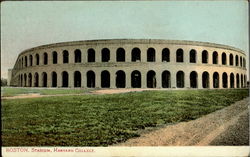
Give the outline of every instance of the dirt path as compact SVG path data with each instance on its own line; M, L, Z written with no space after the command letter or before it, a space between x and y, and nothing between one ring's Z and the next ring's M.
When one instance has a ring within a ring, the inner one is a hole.
M249 131L249 121L248 114L249 97L243 100L235 103L230 106L223 109L207 115L195 120L188 122L183 122L173 125L167 126L161 129L146 133L137 138L131 139L124 143L119 144L114 146L195 146L218 145L222 145L227 143L220 142L226 139L229 140L234 138L239 140L238 136L242 135L242 131L246 137L241 137L240 144L233 144L236 145L249 145L248 141L249 137L248 133Z

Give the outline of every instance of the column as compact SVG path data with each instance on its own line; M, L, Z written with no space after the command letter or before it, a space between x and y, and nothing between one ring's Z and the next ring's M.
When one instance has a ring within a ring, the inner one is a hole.
M69 65L71 63L75 63L75 57L74 50L68 50L69 56Z
M116 75L113 70L108 71L110 72L110 88L116 88Z
M162 59L161 54L162 54L160 49L155 49L155 62L160 62L158 63L162 62Z
M108 62L114 62L112 63L116 62L116 52L115 48L111 48L110 51L110 61Z
M170 71L171 73L171 88L176 88L177 84L176 86L176 72L174 71Z
M131 72L129 71L125 71L126 77L126 81L125 79L126 84L126 88L131 88Z
M81 49L82 61L82 63L87 63L88 62L87 57L87 50L85 49Z
M143 71L141 71L141 88L147 88L147 73Z
M141 50L141 62L147 62L147 49L142 48L138 48Z
M213 73L211 72L209 72L209 89L213 89Z
M73 88L74 86L74 72L68 72L68 80L69 78L68 83L69 83L68 86L69 88Z
M185 81L184 84L184 88L190 88L190 72L184 72L184 77Z
M198 84L198 89L203 89L202 84L202 72L197 72L198 74L197 78Z
M47 75L47 87L52 87L52 77L51 74L52 76L51 72L48 72Z
M101 73L98 71L96 71L95 73L96 81L95 79L96 88L101 88Z
M125 50L125 62L131 62L131 49L126 48L128 49L124 48Z
M161 72L160 71L156 71L156 88L162 88L162 83Z
M82 78L81 83L82 81L81 86L83 88L87 88L87 76L86 71L84 71L82 72L81 73Z
M57 87L62 87L62 73L60 72L56 72L57 74Z

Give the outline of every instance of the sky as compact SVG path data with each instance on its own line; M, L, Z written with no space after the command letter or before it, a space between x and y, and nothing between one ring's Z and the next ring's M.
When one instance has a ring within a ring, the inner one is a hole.
M92 2L88 1L36 1L25 2L23 1L9 1L1 2L1 77L7 78L8 69L13 68L18 55L23 50L42 45L60 42L97 39L122 39L126 38L133 39L157 39L180 40L185 40L209 42L228 45L238 48L246 52L247 56L247 68L249 59L248 16L248 2L245 0L226 0L224 1L124 1L96 1Z

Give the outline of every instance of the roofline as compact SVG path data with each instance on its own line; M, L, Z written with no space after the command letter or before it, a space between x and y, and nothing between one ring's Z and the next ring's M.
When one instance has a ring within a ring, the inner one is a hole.
M240 52L244 54L246 53L242 50L234 47L221 44L212 43L208 42L193 41L181 40L174 40L156 39L101 39L99 40L88 40L74 41L55 43L49 44L37 46L37 47L30 48L23 51L18 55L18 57L23 54L34 50L38 50L46 48L53 48L63 46L72 46L81 45L86 44L84 45L93 44L107 44L126 43L137 43L158 44L165 44L163 43L170 44L188 45L199 46L204 46L208 47L219 48L236 51Z

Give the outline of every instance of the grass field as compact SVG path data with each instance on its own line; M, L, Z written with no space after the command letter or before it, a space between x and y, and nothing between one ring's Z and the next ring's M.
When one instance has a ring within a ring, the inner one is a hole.
M52 97L23 99L9 100L2 100L2 138L3 146L105 146L125 141L130 138L139 136L139 131L148 127L153 127L185 121L192 120L227 106L248 96L248 89L236 89L234 90L192 90L170 91L155 91L135 92L123 94L103 95L90 95L74 96Z
M6 97L15 96L20 94L24 94L37 93L43 95L49 95L66 94L81 94L91 90L92 89L59 89L55 88L55 89L50 88L52 89L32 88L13 88L5 87L1 87L2 96Z

